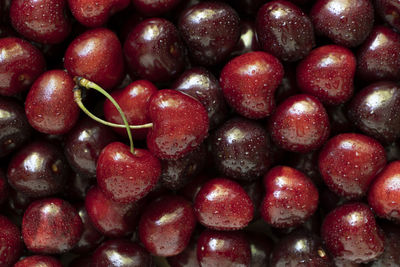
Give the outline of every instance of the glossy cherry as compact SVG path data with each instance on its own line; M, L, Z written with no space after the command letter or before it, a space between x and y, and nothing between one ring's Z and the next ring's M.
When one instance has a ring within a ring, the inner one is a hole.
M49 254L64 253L72 249L77 243L81 237L83 229L83 225L78 213L71 204L61 199L55 198L48 198L35 201L28 207L24 214L22 225L22 234L26 247L32 252Z
M54 257L41 255L33 255L35 256L30 256L22 259L15 264L14 267L39 267L37 266L44 267L63 267L62 263Z
M353 93L353 85L356 68L356 58L352 52L352 51L344 47L336 45L326 45L315 49L303 60L298 64L296 73L297 83L302 92L313 95L319 99L322 103L330 105L335 105L343 103L349 100Z
M137 10L141 13L149 17L155 17L165 13L175 8L182 0L167 0L163 1L151 0L132 0L132 3L136 10Z
M277 58L265 52L251 52L235 58L226 64L222 70L220 78L221 87L223 91L225 98L230 106L234 108L237 113L248 118L255 119L259 119L270 115L275 106L274 99L274 92L282 80L284 72L283 67Z
M363 263L371 261L375 259L383 253L384 249L384 235L382 230L377 225L373 213L366 204L356 202L356 203L345 204L331 211L324 219L321 230L321 236L328 251L332 256L338 259L351 261L357 263Z
M44 73L36 80L29 91L25 101L25 112L29 122L32 127L41 132L49 134L65 134L74 126L78 119L79 115L79 109L74 101L73 90L75 84L71 77L65 72L61 70L52 70Z
M194 5L184 10L181 15L178 22L178 27L183 39L188 47L192 60L200 65L209 66L214 65L223 61L235 47L236 43L240 36L240 20L238 15L234 9L225 3L221 2L204 1Z
M289 1L281 0L275 0L267 3L260 8L257 14L256 21L256 28L261 47L265 51L270 53L284 61L296 61L305 57L315 45L315 40L313 26L309 17L298 7Z
M399 4L397 0L375 0L374 2L377 13L387 22L393 27L399 31L400 31L400 8Z
M0 259L0 265L6 267L11 266L18 260L22 253L23 247L21 239L21 233L19 228L11 221L7 217L0 215L0 252L1 250Z
M0 59L0 73L1 77L0 84L0 94L9 96L11 95L15 95L28 89L40 74L44 72L46 65L45 59L40 51L35 47L23 39L12 37L0 38L0 53L2 56Z
M159 198L149 204L144 211L140 219L139 226L139 238L149 252L158 256L173 256L182 252L188 244L196 224L196 220L194 212L190 202L179 196L172 196L167 195Z
M322 146L329 137L330 127L328 115L324 107L318 99L310 95L301 94L290 97L284 101L277 107L275 113L270 117L269 126L272 140L283 149L295 152L307 153Z

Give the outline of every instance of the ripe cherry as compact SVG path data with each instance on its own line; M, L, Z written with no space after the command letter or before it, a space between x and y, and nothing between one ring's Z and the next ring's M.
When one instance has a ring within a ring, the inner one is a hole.
M35 256L30 256L23 259L17 262L14 266L15 267L38 267L36 266L45 267L63 267L62 263L54 257L41 255L33 255Z

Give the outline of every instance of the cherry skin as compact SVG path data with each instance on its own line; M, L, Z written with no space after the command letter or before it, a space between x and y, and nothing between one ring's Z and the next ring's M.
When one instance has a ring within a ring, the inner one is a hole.
M240 18L234 9L228 5L222 2L214 2L206 1L194 5L184 10L181 15L178 22L178 27L184 41L189 49L192 60L200 65L211 66L221 62L227 57L234 48L240 36Z
M374 21L374 10L371 1L367 0L318 0L313 6L310 12L310 16L317 34L330 38L334 43L348 47L354 47L363 43L370 33L372 29Z
M124 9L129 6L130 0L100 0L102 1L94 0L68 0L69 7L74 17L83 25L87 27L98 27L104 25L107 21L109 17L115 13Z
M377 225L373 213L366 204L356 202L356 203L345 204L331 211L324 219L321 230L321 236L329 253L334 257L338 259L350 261L357 263L363 263L371 261L375 259L383 253L384 249L384 235L382 230Z
M400 7L397 0L375 0L374 2L377 13L387 22L393 27L399 31L400 31Z
M70 172L68 164L63 154L58 147L55 146L48 142L41 141L37 141L31 143L19 151L13 157L8 167L7 176L9 183L14 189L30 197L41 197L50 196L60 192L63 188L69 176Z
M35 201L28 207L24 214L22 224L22 234L26 247L32 252L49 254L64 253L72 249L78 242L81 237L83 229L83 225L78 213L71 204L61 199L55 198L48 198Z
M194 212L190 202L179 196L174 196L164 196L157 199L149 204L144 211L140 219L139 226L139 238L147 250L154 255L161 256L173 256L182 252L188 244L196 224L196 220Z
M240 22L241 28L241 32L240 37L234 49L229 56L234 57L239 56L243 54L256 51L260 51L261 50L257 35L255 26L255 22L251 20L241 20Z
M167 20L162 18L151 18L141 22L135 26L128 36L124 44L124 53L127 61L131 76L138 77L157 83L163 83L175 78L184 70L185 64L185 48L178 31L174 24Z
M65 72L61 70L52 70L44 73L34 82L25 100L25 112L28 120L31 126L42 133L53 134L65 134L74 126L78 119L79 115L79 109L74 101L73 90L75 84L71 77Z
M136 10L145 15L149 17L153 17L158 16L167 12L171 10L177 6L180 2L184 2L181 0L167 0L163 1L151 0L132 0L132 3Z
M248 118L255 119L263 118L270 115L275 106L274 99L274 92L282 80L284 73L283 67L277 58L265 52L251 52L235 58L226 64L222 70L220 78L220 82L225 98L230 106L234 108L237 113Z
M302 10L292 3L284 0L275 0L267 3L260 8L257 14L256 21L256 27L261 46L263 50L270 53L283 61L296 61L305 57L315 45L315 40L313 26L310 19Z
M376 175L383 169L386 164L386 157L384 149L382 145L374 139L364 135L355 133L344 133L336 136L330 139L321 150L319 157L318 164L320 172L325 182L329 189L338 195L350 199L356 199L365 195L370 184Z
M297 83L302 92L313 95L319 99L322 103L330 105L337 105L345 102L349 100L353 93L353 84L356 67L356 58L350 50L344 47L336 45L326 45L315 49L303 60L298 64L296 73Z
M286 150L294 152L306 153L317 149L323 145L329 136L330 128L329 119L326 110L318 99L310 95L301 94L290 97L284 101L277 107L275 112L271 117L269 123L269 128L271 133L271 137L275 144Z
M357 93L348 106L348 117L362 132L379 140L389 143L394 141L400 137L400 119L398 115L400 111L400 85L393 82L378 82L369 85Z
M17 262L14 266L15 267L39 267L37 266L44 267L63 267L63 266L60 261L54 258L49 256L39 255L33 255L35 256L30 256L23 259Z
M124 68L122 48L118 38L113 32L105 28L98 28L96 29L88 30L73 40L69 45L65 53L64 61L64 65L68 72L72 76L81 76L97 84L107 90L108 90L118 85L122 80L124 73Z
M251 261L251 252L248 240L242 232L232 232L209 230L204 230L198 239L197 246L197 258L200 266L208 267L215 266L224 267L237 266L250 267Z
M18 260L22 253L23 247L21 239L21 233L18 227L5 216L0 215L0 251L2 252L0 255L0 265L6 267L11 266Z
M195 199L194 206L196 216L200 223L210 229L221 230L237 230L246 227L253 217L254 211L254 205L244 189L237 183L225 178L216 178L206 182L198 193Z
M151 153L161 159L177 159L182 157L200 145L207 135L209 126L207 111L201 103L195 99L178 91L166 89L157 92L152 96L148 107L149 111L149 115L153 125L147 136L147 146Z
M1 77L0 84L0 94L8 96L15 95L28 89L40 74L44 72L46 65L45 59L40 51L35 47L26 41L22 39L11 37L6 38L0 38L0 53L2 56L0 59L0 73Z

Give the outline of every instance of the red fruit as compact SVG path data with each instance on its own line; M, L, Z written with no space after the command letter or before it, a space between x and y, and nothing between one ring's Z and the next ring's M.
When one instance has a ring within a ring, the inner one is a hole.
M298 64L296 73L298 86L305 93L313 95L325 104L336 105L346 102L353 95L353 84L356 67L356 59L350 49L336 45L326 45L315 49L302 61Z
M355 199L360 198L365 195L371 182L374 178L383 168L386 164L386 157L384 149L376 140L362 134L350 133L344 133L336 136L330 139L323 148L320 153L318 163L320 172L325 182L329 189L338 195L350 199Z
M15 267L63 267L63 266L60 261L52 257L48 256L38 255L34 255L36 256L30 256L23 259L17 262L14 266Z
M274 99L274 93L276 89L281 82L284 74L283 67L277 58L265 52L252 52L236 57L225 65L221 73L220 82L225 98L230 106L234 108L237 113L246 117L254 119L259 119L270 115L275 106Z
M184 2L181 0L166 0L162 1L154 0L132 0L133 5L137 11L138 10L141 13L149 17L153 17L158 16L167 12L171 10L175 7L181 2Z
M149 114L153 125L147 137L147 145L149 150L157 157L163 159L177 159L185 155L196 148L204 140L208 133L209 124L207 112L203 105L195 99L178 91L165 89L167 90L161 90L155 93L150 100L149 107Z
M243 188L237 183L228 179L222 178L216 178L207 182L200 190L195 198L194 207L196 216L200 223L207 227L207 228L219 230L237 230L246 227L253 217L254 211L254 207L252 201Z
M0 215L0 266L4 266L6 267L11 266L18 260L21 255L23 247L21 240L21 235L20 231L16 225L10 221L7 217Z

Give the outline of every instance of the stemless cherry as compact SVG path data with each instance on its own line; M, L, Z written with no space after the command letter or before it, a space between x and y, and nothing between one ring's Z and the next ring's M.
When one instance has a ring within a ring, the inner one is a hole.
M15 95L28 89L40 74L44 72L46 65L45 59L40 51L35 47L26 41L22 39L11 37L6 38L0 38L0 53L3 57L0 57L0 74L2 78L0 80L0 94L9 96L11 95Z
M370 0L318 0L311 9L310 16L317 34L330 38L334 43L349 47L354 47L359 45L367 38L371 31L374 23L374 11L373 6Z
M203 186L196 196L194 205L195 213L199 222L208 228L219 230L237 230L245 227L252 220L254 212L254 206L250 198L242 187L235 182L225 178L216 178L209 181L205 184Z
M225 65L221 73L220 80L221 85L225 98L230 106L234 108L237 113L248 118L255 119L259 119L270 115L275 106L274 99L274 92L282 80L284 73L283 67L277 58L265 52L252 52L236 57Z
M316 96L323 104L335 105L343 103L350 99L353 93L353 84L356 67L356 59L351 50L341 46L335 45L326 45L315 49L302 61L298 64L296 74L298 86L304 92Z
M189 49L191 58L198 64L208 66L214 65L223 61L229 54L233 50L240 35L240 18L234 9L225 3L221 2L214 2L206 1L194 5L184 10L179 18L178 25L182 37Z
M46 199L38 200L30 204L24 214L22 224L22 235L26 246L31 252L50 254L59 253L63 253L70 250L76 245L80 238L83 230L83 224L77 212L72 205L62 199L54 198L50 198Z
M399 4L397 0L375 0L374 2L377 13L387 22L393 27L399 31L400 31L400 8Z
M79 113L79 109L74 101L73 90L75 84L71 77L65 72L61 70L52 70L44 73L34 82L26 98L25 105L25 111L29 122L32 127L41 132L49 134L64 134L67 132L74 126L78 119Z
M270 53L284 61L296 61L305 57L315 45L315 40L313 26L310 19L302 10L292 3L284 0L269 1L259 9L256 19L256 27L261 46L263 50Z
M63 267L62 263L58 260L55 258L49 256L39 255L33 255L35 256L30 256L23 259L17 262L14 266L15 267L39 267L37 266L44 267Z
M179 196L163 196L150 203L146 208L140 219L139 226L139 238L149 252L158 256L173 256L182 252L188 244L196 224L196 220L193 209L190 202Z
M295 152L307 153L322 146L329 137L330 128L329 119L326 110L318 99L310 95L301 94L290 97L284 101L277 107L275 113L270 117L269 126L272 140L283 149Z
M384 249L384 235L382 230L377 225L373 213L366 204L356 202L356 203L345 204L331 211L325 218L322 225L321 234L327 249L330 254L337 259L351 261L357 263L363 263L371 261L375 259L383 253Z
M0 215L0 252L1 250L0 259L0 266L11 266L18 260L22 253L23 247L21 239L21 234L19 228L5 216Z
M137 10L141 13L147 16L152 17L158 16L167 12L171 10L177 6L180 2L184 2L181 0L167 0L163 1L147 0L132 0L132 3L136 10Z

